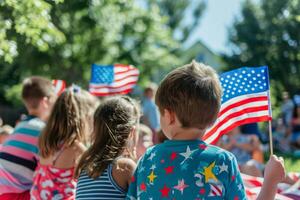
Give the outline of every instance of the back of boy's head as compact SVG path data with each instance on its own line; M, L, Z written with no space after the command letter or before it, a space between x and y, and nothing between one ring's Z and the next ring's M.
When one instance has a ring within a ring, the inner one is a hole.
M85 143L87 139L85 131L87 112L85 104L88 103L85 96L86 94L81 91L74 92L72 89L68 89L59 96L54 105L46 126L43 131L39 139L39 143L40 153L43 157L47 157L51 155L60 149L62 144L66 146L72 145L75 140Z
M25 104L28 109L37 109L42 98L55 96L55 91L54 87L51 82L51 81L45 78L37 76L34 76L27 78L23 81L22 90L22 98Z
M129 136L134 126L138 125L139 114L139 110L135 101L128 97L115 97L106 100L102 102L95 112L94 117L94 123L93 140L92 144L85 154L82 157L80 161L76 170L75 176L79 175L81 170L85 169L87 171L88 175L95 178L95 177L99 176L114 159L121 155L126 148L127 144L129 141Z
M164 114L164 108L175 113L178 119L181 124L182 128L197 128L203 130L213 124L217 117L218 112L220 108L222 91L218 77L215 71L210 67L206 65L192 61L192 63L183 66L174 70L167 75L161 83L157 91L155 101L161 113Z

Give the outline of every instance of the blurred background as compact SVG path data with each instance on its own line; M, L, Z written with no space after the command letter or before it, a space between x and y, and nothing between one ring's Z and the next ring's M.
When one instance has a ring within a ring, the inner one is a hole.
M112 64L117 63L130 64L138 67L141 73L138 86L142 88L150 82L158 83L167 72L176 67L189 62L193 59L210 65L220 72L243 66L253 66L268 65L270 70L273 113L276 117L281 114L282 92L287 91L291 97L300 92L300 0L291 0L287 1L277 0L159 0L28 0L24 1L12 0L1 0L0 8L0 113L11 111L16 112L22 112L22 104L20 100L20 83L23 78L33 74L43 75L52 79L64 79L68 84L75 83L87 89L90 77L90 67L92 63L103 64ZM5 121L15 121L9 118Z

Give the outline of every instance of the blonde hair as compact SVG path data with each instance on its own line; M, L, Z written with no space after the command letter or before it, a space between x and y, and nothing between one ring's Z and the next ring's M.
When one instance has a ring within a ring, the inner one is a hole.
M58 98L54 105L53 109L46 126L44 130L39 138L38 144L41 156L47 158L55 152L61 149L62 145L69 147L73 144L75 140L86 143L87 138L84 136L86 135L85 130L86 122L88 114L87 105L86 107L87 100L83 91L79 91L75 92L70 89L66 89Z

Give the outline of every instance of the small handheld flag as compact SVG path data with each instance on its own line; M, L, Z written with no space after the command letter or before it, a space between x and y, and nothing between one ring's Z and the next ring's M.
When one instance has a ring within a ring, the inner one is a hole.
M66 82L63 80L58 80L54 79L56 80L52 80L52 84L53 84L55 88L55 92L58 96L59 95L65 90L66 86Z
M137 84L139 73L138 69L130 65L124 65L120 64L112 65L99 65L93 64L91 71L91 78L89 88L90 93L96 96L106 96L120 94L126 94L132 91L133 87Z
M248 67L244 67L221 74L220 79L221 85L223 89L223 94L221 102L222 102L218 117L214 125L207 130L202 139L208 143L215 144L220 137L236 127L244 124L271 120L272 116L271 111L271 105L269 95L269 85L268 68L266 66L252 68Z

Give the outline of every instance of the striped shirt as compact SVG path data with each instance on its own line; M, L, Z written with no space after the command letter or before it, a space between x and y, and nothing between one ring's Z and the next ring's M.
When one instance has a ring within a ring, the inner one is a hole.
M110 164L109 166L98 178L94 179L89 177L86 173L87 172L82 172L79 177L77 186L76 191L76 200L91 200L95 199L100 200L121 200L125 199L126 193L126 191L119 186L117 184L114 180L112 176L112 167Z
M30 189L32 185L33 179L33 174L35 169L37 165L38 155L38 146L37 148L38 137L41 131L44 127L45 123L38 118L32 116L28 116L25 120L21 121L15 128L14 132L6 141L3 145L0 150L0 194L11 193L21 193Z

